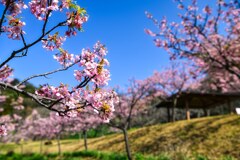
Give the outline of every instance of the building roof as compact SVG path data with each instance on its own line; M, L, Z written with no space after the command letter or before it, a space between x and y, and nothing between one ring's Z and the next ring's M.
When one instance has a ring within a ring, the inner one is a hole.
M173 105L173 100L176 96L177 98L177 103L176 107L179 108L185 108L187 100L189 108L195 109L202 108L209 108L217 106L223 104L233 101L240 100L240 92L236 93L237 92L231 93L209 93L191 92L184 92L179 95L173 95L166 100L161 102L156 105L157 108L164 107L169 107Z

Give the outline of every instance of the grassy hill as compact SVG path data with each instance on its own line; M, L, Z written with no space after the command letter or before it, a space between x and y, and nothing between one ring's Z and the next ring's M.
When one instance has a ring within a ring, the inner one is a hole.
M234 115L227 115L221 116L194 119L190 121L179 121L174 123L162 124L131 130L129 132L129 136L132 153L140 153L148 155L155 155L166 154L172 157L182 157L180 156L190 157L193 155L199 154L207 156L211 159L219 159L224 155L229 155L238 159L240 159L240 116ZM125 152L123 137L121 133L119 133L88 140L88 146L90 150L98 150L108 152ZM82 150L84 149L83 140L62 140L61 143L63 152L70 152ZM23 152L39 152L39 142L26 142L23 146ZM1 152L6 152L12 150L16 152L20 152L20 146L13 144L6 144L1 146L0 144ZM43 152L48 153L57 152L57 144L54 140L52 145L43 146Z

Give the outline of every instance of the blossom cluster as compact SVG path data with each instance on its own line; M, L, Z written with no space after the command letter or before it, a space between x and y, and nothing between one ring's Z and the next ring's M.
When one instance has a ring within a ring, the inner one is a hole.
M0 137L3 136L4 136L4 139L1 140L10 140L9 134L10 135L12 134L10 133L15 133L21 125L22 120L23 122L23 117L21 116L21 112L24 108L23 103L24 100L23 97L20 96L16 99L9 99L11 97L9 96L0 96L0 103L2 98L3 101L6 101L8 97L9 100L11 100L10 106L12 107L13 114L10 115L10 114L5 115L3 112L0 118ZM0 112L2 112L4 111L4 108L0 108ZM11 138L17 138L15 136ZM10 109L9 107L8 109Z
M61 83L59 87L57 87L46 85L41 86L39 90L36 91L36 94L40 96L54 99L64 98L65 96L65 98L70 96L70 95L67 85L62 84Z
M25 33L22 29L22 28L25 24L25 22L23 22L18 18L12 16L8 16L8 26L3 26L2 29L4 32L8 33L8 38L15 40L20 40L21 38L21 34L25 34Z
M7 135L7 130L5 126L4 125L0 125L0 136L3 136Z
M59 53L56 54L52 57L62 65L65 67L72 65L72 64L77 62L78 60L78 56L74 56L73 54L68 53L68 51L61 48L59 48Z
M60 2L57 0L50 1L44 0L31 0L28 4L32 14L39 20L44 20L44 21L50 16L52 11L62 11L65 7L69 12L66 13L66 19L67 19L65 24L68 28L65 34L68 36L75 35L77 34L77 30L80 31L82 30L82 25L88 20L88 16L86 15L86 11L82 8L79 7L76 3L71 0L61 0ZM22 13L22 9L25 9L29 7L21 0L11 1L1 0L0 3L7 6L7 11L8 15L6 16L8 19L8 25L4 26L1 26L1 31L5 32L7 33L9 38L16 40L20 40L21 38L20 34L26 34L23 30L23 26L25 26L25 22L21 21L21 16L20 18L19 14ZM43 40L44 46L46 48L50 50L52 50L55 48L59 48L61 44L65 39L64 37L57 37L59 38L48 36L47 40ZM49 42L53 42L53 40L55 45L50 45Z
M25 22L22 22L19 17L19 14L22 13L22 9L24 9L28 8L26 4L21 0L11 1L5 0L1 0L0 3L1 3L6 6L8 6L8 11L7 9L8 15L9 16L6 16L8 20L8 25L4 26L0 26L2 27L1 29L0 27L1 31L6 32L9 38L15 40L19 40L20 38L20 34L24 34L25 33L22 29L25 24Z
M23 100L25 100L23 98L19 96L17 100L12 100L11 107L12 105L14 109L17 110L23 110L24 108L25 107L21 104L23 104ZM17 117L17 116L16 115L16 117Z
M6 101L7 96L5 96L1 95L0 98L0 103ZM1 111L0 110L0 112L1 112Z
M84 68L81 72L77 71L75 71L75 76L77 80L81 79L81 77L86 77L84 76L91 77L92 77L92 81L98 86L102 86L107 85L109 80L110 80L110 71L103 67L109 65L109 62L104 57L107 53L107 49L99 42L98 41L94 47L94 48L93 52L88 49L87 50L85 49L82 50L81 59L79 65L79 66Z
M88 19L89 18L85 15L81 13L75 12L77 13L71 12L73 13L67 13L68 22L67 20L68 31L67 29L66 34L68 36L75 35L77 34L76 29L80 31L81 29L82 31L82 24L86 22Z
M76 30L82 30L82 24L86 22L88 20L88 16L85 14L86 12L85 10L81 8L71 0L62 0L60 3L58 0L54 0L49 3L49 1L45 0L32 0L29 4L32 14L34 14L38 20L46 20L47 16L49 16L52 11L61 11L65 8L69 10L71 12L67 12L66 15L67 20L66 25L68 26L68 30L66 31L66 35L69 36L78 34Z
M118 100L118 98L116 92L112 90L108 90L98 89L96 88L93 90L88 89L86 90L82 88L72 90L71 92L66 86L62 85L59 86L61 87L55 87L47 85L43 85L40 89L36 91L36 94L43 97L48 97L48 98L61 100L61 103L64 103L68 110L69 109L70 110L65 113L70 117L76 117L80 112L80 115L82 111L81 109L86 107L91 109L88 110L99 114L102 119L106 122L108 122L114 111L114 105Z
M16 0L12 1L6 0L1 0L0 3L1 3L6 6L7 4L9 5L8 10L9 14L15 17L16 16L20 14L21 12L22 14L22 9L24 9L28 8L26 4L21 0Z
M114 104L118 102L119 100L117 95L115 91L111 90L112 91L106 90L96 90L95 88L95 91L85 92L85 98L91 105L94 109L94 111L100 114L100 116L104 121L105 122L109 122L109 118L111 118L114 111L115 111Z
M61 47L63 43L66 39L66 37L62 37L58 35L60 34L57 32L53 35L51 35L49 34L47 39L42 40L43 46L43 48L47 48L45 49L52 51L55 49L59 49Z
M58 3L60 2L57 0L55 0L51 1L51 4L49 4L49 1L45 0L31 0L33 1L29 2L30 9L33 15L34 14L38 20L46 20L46 16L49 10L50 11L54 11L59 9Z
M0 69L0 81L4 81L5 80L11 75L12 75L13 69L12 69L8 66L6 65L1 68Z
M55 55L55 59L62 65L67 66L71 64L78 63L80 69L74 71L74 75L76 80L81 84L71 89L67 85L61 84L57 87L46 85L41 86L35 93L39 96L48 98L53 99L59 100L68 107L66 107L68 109L67 114L72 117L75 117L79 108L83 107L82 104L88 106L99 113L101 117L107 121L111 115L114 110L114 103L117 99L116 93L113 91L107 91L100 88L106 85L110 79L110 75L109 70L104 67L109 65L109 62L104 58L107 54L107 50L104 45L98 42L94 45L92 52L90 49L83 49L81 54L77 56L66 52L62 49L60 49L61 53L59 55ZM93 82L89 84L89 82ZM86 85L86 89L84 88Z

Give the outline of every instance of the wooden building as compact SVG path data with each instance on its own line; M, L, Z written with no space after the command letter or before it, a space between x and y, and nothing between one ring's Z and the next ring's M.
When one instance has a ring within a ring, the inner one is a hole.
M159 103L155 106L158 108L166 107L186 109L186 119L189 120L190 120L190 109L208 109L221 105L225 104L228 106L229 110L229 112L233 113L234 111L234 109L232 105L232 102L239 100L240 100L240 92L236 93L237 92L231 93L209 93L191 92L183 92L180 94L176 95L172 95L172 96L167 98L166 100Z

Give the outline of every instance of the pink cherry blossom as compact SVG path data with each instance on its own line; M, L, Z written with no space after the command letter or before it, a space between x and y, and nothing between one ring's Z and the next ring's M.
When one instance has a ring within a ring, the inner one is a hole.
M0 98L0 103L3 102L5 102L7 97L8 96L1 95Z
M77 12L70 12L72 13L67 13L68 20L67 22L68 30L66 31L66 35L69 36L74 35L74 37L77 33L76 30L82 30L82 26L84 22L85 23L88 19L88 15L87 17L85 14Z
M46 16L48 12L49 11L53 11L53 10L55 11L59 9L58 2L58 0L55 0L51 1L51 5L50 3L49 5L47 0L31 0L33 1L29 2L30 9L32 13L33 14L34 14L37 19L40 20L46 20Z
M63 43L66 39L66 37L64 37L58 36L59 33L58 32L53 35L51 35L49 34L47 39L42 40L43 46L43 48L47 48L45 49L52 51L55 49L59 49L62 45Z
M26 3L25 5L24 2L21 0L18 0L14 1L9 1L9 5L8 10L9 14L14 17L20 14L21 12L22 14L22 9L26 9L27 7ZM1 0L0 3L3 3L1 4L5 5L7 4L7 0Z
M8 16L8 26L3 26L2 28L4 32L8 33L8 37L14 40L18 40L22 39L20 37L21 34L25 34L25 33L22 29L25 24L26 23L19 20L21 19L17 18L16 18L12 16Z
M4 81L5 80L11 75L12 75L13 69L12 69L6 65L1 68L0 69L0 81Z
M7 130L5 126L4 125L0 125L0 136L6 136L7 134Z

